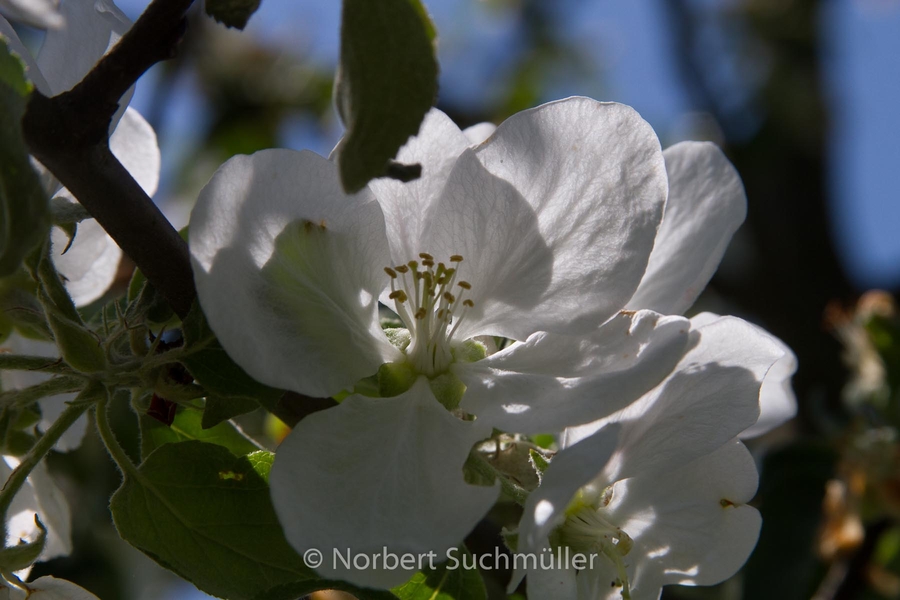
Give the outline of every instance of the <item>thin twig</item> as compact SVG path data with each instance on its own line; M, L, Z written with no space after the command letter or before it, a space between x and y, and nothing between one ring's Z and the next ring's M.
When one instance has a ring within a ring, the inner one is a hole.
M34 91L22 122L23 132L32 154L52 172L74 195L158 289L179 316L185 317L196 294L194 286L187 245L131 175L111 153L108 143L109 124L121 97L149 67L158 62L172 57L185 29L185 13L194 0L154 0L121 40L72 90L51 98Z

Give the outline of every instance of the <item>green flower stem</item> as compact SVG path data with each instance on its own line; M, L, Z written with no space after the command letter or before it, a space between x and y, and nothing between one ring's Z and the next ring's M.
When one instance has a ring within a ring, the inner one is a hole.
M478 452L473 450L470 454L465 466L470 468L479 474L489 479L498 479L501 484L502 491L519 505L524 506L529 494L529 492L509 479L492 465Z
M101 384L93 383L83 390L74 402L70 403L60 416L37 441L13 471L0 492L0 540L6 540L6 518L7 512L15 496L27 479L33 469L56 444L61 437L90 406L89 400L96 395Z
M137 468L119 443L110 425L107 412L108 408L109 400L108 395L97 405L95 414L97 430L109 453L113 460L124 474L133 475L141 478Z
M87 381L85 377L74 375L61 375L40 383L20 390L11 390L0 394L0 406L10 405L21 406L26 406L44 397L66 393L78 392L84 388Z
M16 355L10 354L0 354L0 370L38 371L39 372L68 375L74 374L74 372L62 359L39 356Z

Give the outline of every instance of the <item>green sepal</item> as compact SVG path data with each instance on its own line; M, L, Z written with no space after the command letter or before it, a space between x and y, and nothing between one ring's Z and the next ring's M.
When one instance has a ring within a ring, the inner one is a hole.
M47 534L47 530L36 513L34 519L39 531L37 538L32 542L25 542L0 550L0 571L7 572L17 571L28 567L35 563L42 552L45 545Z
M452 353L455 359L461 362L465 362L469 363L478 361L484 359L487 355L487 348L482 342L470 339L452 349Z
M95 334L82 324L72 321L61 314L49 302L43 302L50 327L54 335L54 339L64 361L74 369L83 373L95 373L104 371L107 367L106 355L100 341ZM43 301L45 296L41 294L41 298Z
M415 382L418 375L408 362L402 361L393 363L386 363L381 366L377 373L378 388L380 397L395 397L409 390Z
M503 527L500 533L502 539L509 550L514 553L518 550L518 539L519 533L517 529L513 530Z
M448 372L437 376L429 380L430 387L437 400L450 411L455 410L459 405L463 397L466 390L465 384L455 375Z

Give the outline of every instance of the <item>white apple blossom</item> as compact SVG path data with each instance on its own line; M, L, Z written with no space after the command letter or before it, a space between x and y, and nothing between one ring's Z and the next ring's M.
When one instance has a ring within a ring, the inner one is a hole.
M614 415L591 424L568 429L562 439L563 450L555 456L538 489L528 497L519 531L517 552L536 553L549 546L568 547L571 552L595 557L592 568L527 569L529 597L580 600L615 599L656 600L665 584L707 585L718 583L738 570L755 546L761 521L758 512L745 504L754 496L758 480L754 461L737 436L758 420L758 393L768 370L784 355L781 346L767 334L739 319L725 316L692 330L693 346L669 378L649 394ZM526 573L521 569L510 584L513 589Z
M65 20L59 10L59 0L0 0L0 14L14 21L20 21L31 26L50 29L56 29L63 26Z
M647 268L640 285L628 304L629 309L649 309L665 314L682 314L689 309L706 286L718 266L733 235L745 219L747 202L740 176L718 147L708 142L682 142L664 150L669 189L664 215ZM767 374L760 393L760 419L740 435L743 439L763 434L793 417L798 409L790 381L797 367L796 357L785 344L761 328L759 332L770 336L782 349L783 355ZM709 312L691 318L693 325L699 327L720 317Z
M660 218L667 185L661 150L652 129L629 107L574 97L514 115L478 147L441 112L433 110L396 159L423 164L423 177L409 184L379 179L353 197L342 194L334 164L309 152L270 150L228 160L201 193L191 218L190 243L199 299L213 329L230 355L253 377L274 386L316 396L366 389L357 383L378 374L382 398L353 393L337 406L302 420L278 449L270 480L273 500L289 541L295 548L346 551L440 552L460 541L497 498L498 489L465 484L461 469L473 444L490 435L493 428L522 433L552 431L595 420L627 405L659 382L683 356L689 322L646 311L620 313L643 275ZM345 569L326 561L318 571L363 585L386 587L402 582L408 572ZM382 331L376 310L379 299L398 313L403 327ZM488 357L478 338L486 334L520 341Z
M130 22L111 0L67 0L59 7L65 25L48 31L36 59L26 50L9 23L0 16L0 36L4 37L12 50L21 57L26 66L26 74L40 92L51 97L74 87L130 26ZM102 296L115 279L122 253L120 249L94 219L87 219L80 223L73 243L67 250L68 238L62 230L54 228L52 235L54 265L66 281L66 286L76 305L86 305ZM134 91L130 90L120 101L120 107L111 123L110 149L149 195L154 194L159 183L160 157L155 132L137 111L127 106ZM75 198L38 164L48 194L56 198L76 203Z

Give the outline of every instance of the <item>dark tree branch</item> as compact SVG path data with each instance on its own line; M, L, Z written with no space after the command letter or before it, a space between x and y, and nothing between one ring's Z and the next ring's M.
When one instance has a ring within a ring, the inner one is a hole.
M51 98L34 91L22 122L23 132L32 154L73 194L163 295L180 318L188 314L196 295L187 245L146 193L110 151L108 140L109 125L123 95L145 71L158 62L172 58L186 28L185 14L194 0L154 0L119 42L72 90ZM287 392L272 412L291 426L310 413L335 405L334 400L312 398Z
M194 0L154 0L114 48L70 91L48 99L36 91L32 94L22 125L25 138L33 155L51 171L101 225L163 295L180 317L186 316L196 295L187 246L161 212L109 149L108 132L111 118L118 109L121 96L155 63L172 57L185 29L185 13Z

